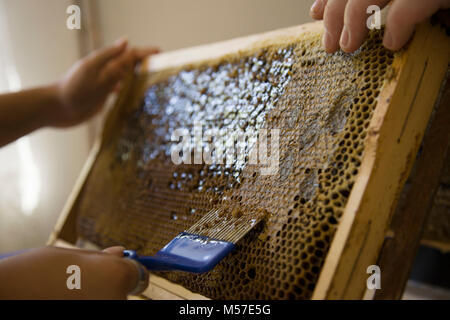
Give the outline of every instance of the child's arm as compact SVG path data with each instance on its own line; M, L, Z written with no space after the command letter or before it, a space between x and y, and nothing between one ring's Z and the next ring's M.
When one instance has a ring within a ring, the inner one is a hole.
M31 250L13 257L5 258L0 260L0 299L125 299L128 293L135 289L139 281L147 283L148 275L145 271L140 273L135 263L128 259L120 258L123 248L117 247L107 249L103 252L65 249L52 247L47 247ZM70 290L67 286L67 279L72 275L67 273L67 269L71 264L80 267L80 280L81 288ZM146 279L140 279L139 274L144 274ZM140 286L141 290L145 287Z
M28 90L0 95L0 147L9 143L24 135L44 126L66 127L78 124L86 120L100 110L108 95L134 66L136 62L148 55L156 53L158 49L152 48L143 50L127 49L127 41L121 40L112 46L95 52L76 63L59 82L46 86Z
M366 23L369 14L366 13L368 7L372 5L376 5L383 9L391 0L316 0L311 9L311 17L318 20L324 20L325 31L323 40L324 46L327 52L332 53L336 51L340 48L346 52L352 52L358 49L364 41L368 33L368 29ZM412 36L416 24L431 16L439 10L450 8L450 0L393 0L390 10L387 17L385 33L383 43L388 49L397 50L403 47Z

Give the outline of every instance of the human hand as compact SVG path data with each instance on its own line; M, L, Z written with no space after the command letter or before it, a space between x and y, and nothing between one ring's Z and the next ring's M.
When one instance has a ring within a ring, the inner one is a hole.
M18 255L0 260L0 299L125 299L130 292L137 288L138 283L148 284L148 274L145 268L128 259L122 258L124 247L113 247L106 249L102 252L82 250L67 249L51 247L33 249ZM66 272L69 265L77 265L80 269L80 280L81 288L69 290L66 283L69 276ZM139 291L146 289L141 285Z
M51 125L58 127L66 127L78 124L89 118L99 111L103 105L107 97L117 86L124 77L131 72L137 62L148 56L159 52L158 48L148 48L144 49L128 48L126 40L121 39L111 46L94 52L77 62L65 75L58 83L55 87L59 103L57 107L50 116L52 120Z
M391 0L316 0L311 8L311 18L318 20L324 20L324 24L325 30L323 40L323 45L328 53L336 52L340 48L346 52L352 52L358 49L362 44L366 38L369 30L366 26L366 22L369 15L365 12L370 5L376 5L383 9ZM411 37L414 31L415 25L429 17L441 9L446 9L450 8L450 0L393 0L387 18L383 42L384 46L391 50L399 50L406 44Z

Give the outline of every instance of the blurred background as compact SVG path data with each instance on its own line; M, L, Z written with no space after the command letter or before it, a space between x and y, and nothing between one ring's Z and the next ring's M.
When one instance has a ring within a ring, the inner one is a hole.
M119 37L127 36L131 44L139 46L156 45L165 51L214 42L301 24L311 21L308 11L314 0L83 0L0 0L0 93L42 85L55 81L77 60L91 51L112 43ZM0 253L41 246L45 244L93 144L101 122L101 116L75 128L63 130L43 129L0 149ZM449 292L439 288L445 286L450 287L449 275L446 282L436 274L446 274L450 268L450 258L448 254L443 261L440 251L421 248L406 292L404 298L450 298ZM81 30L69 30L66 26L66 21L70 14L65 11L74 3L81 8ZM437 273L438 267L444 271Z

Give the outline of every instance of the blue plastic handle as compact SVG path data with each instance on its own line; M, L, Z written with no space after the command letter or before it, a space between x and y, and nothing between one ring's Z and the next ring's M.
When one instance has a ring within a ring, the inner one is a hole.
M161 271L176 270L197 273L203 273L211 270L227 255L235 248L234 244L230 242L212 239L206 237L182 232L162 249L153 256L139 256L134 250L124 250L124 257L136 260L146 267L148 270Z

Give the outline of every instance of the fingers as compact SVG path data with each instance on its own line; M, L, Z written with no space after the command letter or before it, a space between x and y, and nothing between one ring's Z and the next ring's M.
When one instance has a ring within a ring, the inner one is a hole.
M126 38L119 38L113 45L93 52L88 58L91 60L92 64L98 67L102 67L105 64L110 60L118 56L123 53L126 49L128 44L128 42Z
M93 67L97 68L101 68L113 60L117 59L124 54L130 51L135 61L134 62L140 61L149 55L158 53L160 49L152 47L140 49L134 48L127 51L128 41L124 38L119 38L115 43L115 44L106 48L98 50L92 53L88 58L89 61Z
M119 257L123 257L123 252L125 249L124 247L120 246L113 246L115 247L110 247L103 250L102 252L106 253Z
M371 13L368 15L367 10L370 6L375 5L382 9L391 1L389 0L349 0L345 10L344 19L344 27L340 39L340 46L344 52L353 52L361 46L367 37L369 30L367 25L367 21Z
M100 83L104 86L107 91L113 90L120 80L126 76L130 72L131 72L136 63L149 55L155 54L159 52L159 49L155 48L151 48L139 49L134 48L134 49L127 50L107 63L100 72Z
M391 50L398 50L404 46L411 37L414 31L415 25L420 22L429 17L441 8L448 6L448 1L442 0L429 0L425 1L421 0L395 0L392 4L387 17L385 33L383 41L384 46Z
M156 54L160 52L160 49L155 47L152 47L148 48L139 49L137 48L133 49L136 62L137 62L145 58L150 55Z
M450 6L450 0L446 2L448 2L448 3L447 7L443 10L440 10L436 15L438 22L440 23L447 28L447 33L450 33L448 29L450 28L450 9L448 9Z
M339 41L341 33L343 26L343 21L345 9L348 0L328 0L327 4L324 11L324 17L323 15L325 29L322 41L326 52L331 53L336 52L339 48Z
M310 15L313 19L318 20L322 20L323 18L324 11L327 3L327 0L316 0L313 4L310 10Z
M141 264L134 260L123 258L122 262L127 265L127 271L125 275L121 280L122 280L124 290L126 290L125 294L139 294L145 290L148 285L149 274L145 267L141 265ZM104 249L102 252L121 258L123 257L123 252L125 248L121 246L115 246Z

